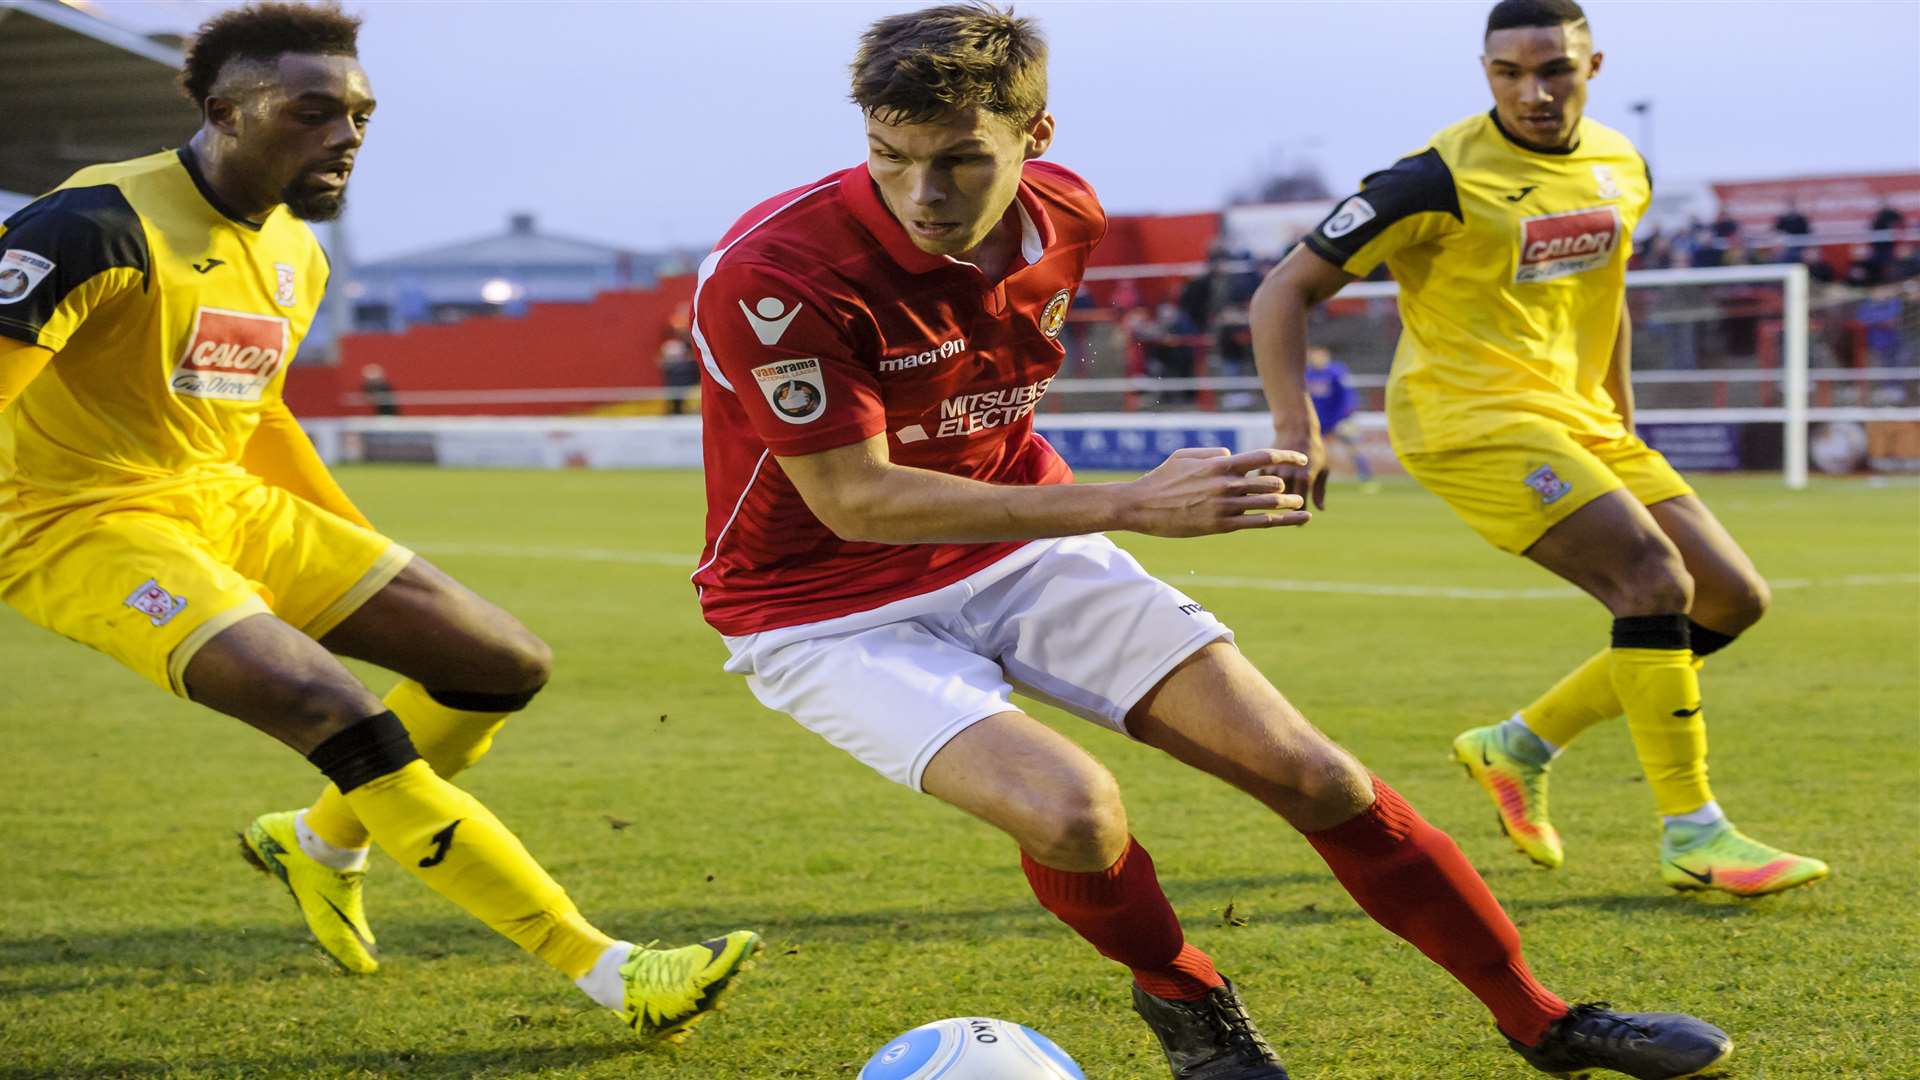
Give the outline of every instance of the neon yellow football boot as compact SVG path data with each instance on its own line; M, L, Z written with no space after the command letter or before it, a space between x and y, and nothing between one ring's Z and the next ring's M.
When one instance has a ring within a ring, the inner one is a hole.
M319 863L300 851L295 824L299 810L267 814L255 819L240 837L243 856L257 869L277 877L294 898L316 943L342 968L351 973L368 974L378 969L376 941L365 917L362 895L365 870L340 871Z
M1824 861L1787 852L1748 838L1724 819L1705 826L1672 825L1665 830L1661 850L1661 878L1671 887L1683 891L1721 890L1740 897L1755 897L1779 892L1826 878L1831 871Z
M690 1035L692 1027L716 1009L738 975L752 966L753 957L764 949L759 934L741 929L718 938L679 948L663 950L647 946L637 947L618 971L624 984L624 1008L617 1011L623 1021L648 1038L678 1044Z
M1524 748L1511 747L1506 731L1499 725L1471 729L1458 735L1452 742L1452 755L1493 799L1501 829L1519 851L1540 866L1551 869L1563 865L1564 854L1559 834L1548 818L1547 774L1550 770L1549 762L1528 760Z

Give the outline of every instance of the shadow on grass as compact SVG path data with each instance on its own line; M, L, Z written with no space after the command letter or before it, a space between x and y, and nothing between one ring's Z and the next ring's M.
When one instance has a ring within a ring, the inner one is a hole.
M87 990L104 986L207 985L264 977L323 977L335 974L292 917L283 920L236 924L218 929L176 926L132 927L96 933L0 935L0 991L0 998ZM942 906L935 904L834 911L795 911L778 907L750 908L733 903L604 910L593 915L604 927L638 941L659 937L665 943L689 942L739 927L756 928L773 943L801 943L816 947L910 937L921 942L971 942L989 938L1051 938L1066 932L1037 902L1025 900L998 906ZM516 952L484 926L449 909L445 918L374 920L389 960L506 959ZM1315 925L1365 916L1345 905L1274 907L1262 895L1281 887L1332 881L1316 874L1281 874L1269 876L1170 880L1167 884L1177 903L1188 905L1209 894L1219 903L1236 902L1263 924Z
M521 1076L549 1069L578 1068L616 1057L646 1054L650 1063L674 1067L672 1050L648 1051L632 1043L576 1043L545 1046L434 1051L402 1050L384 1051L356 1050L335 1054L276 1055L269 1057L210 1054L179 1059L124 1058L92 1062L61 1061L51 1074L45 1066L0 1065L0 1080L25 1080L56 1075L66 1080L103 1080L121 1077L149 1077L182 1074L246 1077L303 1077L317 1074L367 1076ZM698 1075L696 1062L685 1067L696 1070L688 1075Z
M1700 897L1675 894L1636 893L1626 894L1585 895L1527 899L1502 899L1502 904L1512 913L1540 910L1545 911L1585 908L1621 915L1651 914L1700 920L1721 921L1764 915L1768 906L1766 898L1746 900L1730 897Z

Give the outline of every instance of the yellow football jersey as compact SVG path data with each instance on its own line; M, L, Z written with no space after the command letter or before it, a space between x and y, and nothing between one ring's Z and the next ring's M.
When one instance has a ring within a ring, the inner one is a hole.
M1438 133L1426 149L1366 178L1361 191L1343 202L1304 240L1313 251L1351 273L1364 277L1384 261L1399 285L1402 328L1387 392L1390 435L1400 453L1434 452L1475 444L1521 417L1542 418L1600 438L1625 434L1614 404L1603 385L1617 334L1632 234L1652 198L1651 179L1645 162L1625 135L1584 118L1572 148L1555 154L1530 149L1510 139L1492 113L1471 117Z
M328 279L328 262L309 226L278 206L258 225L224 210L187 149L85 169L0 224L0 334L56 352L45 370L0 417L0 518L242 472L239 460L264 408L278 401L288 365L311 324Z

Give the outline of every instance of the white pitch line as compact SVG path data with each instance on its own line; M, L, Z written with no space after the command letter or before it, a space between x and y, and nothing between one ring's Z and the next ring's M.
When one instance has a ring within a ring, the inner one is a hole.
M1170 584L1183 587L1234 588L1271 592L1452 600L1559 600L1585 597L1584 593L1570 586L1510 588L1442 586L1163 573L1158 575ZM684 569L694 566L694 558L667 553L617 549L552 546L489 545L454 542L426 542L410 546L427 555L529 558L655 566ZM1920 585L1920 573L1848 575L1830 578L1777 578L1767 582L1773 590Z

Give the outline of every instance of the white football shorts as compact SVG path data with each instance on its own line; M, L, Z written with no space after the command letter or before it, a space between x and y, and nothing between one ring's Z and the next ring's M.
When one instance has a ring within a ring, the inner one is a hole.
M1013 688L1123 734L1127 712L1183 660L1211 642L1233 639L1232 631L1192 599L1147 573L1134 558L1100 534L1029 543L998 562L942 589L855 614L724 639L731 656L724 670L745 676L758 701L793 718L893 781L921 791L921 774L937 752L966 727L993 714L1017 710L1009 698Z

